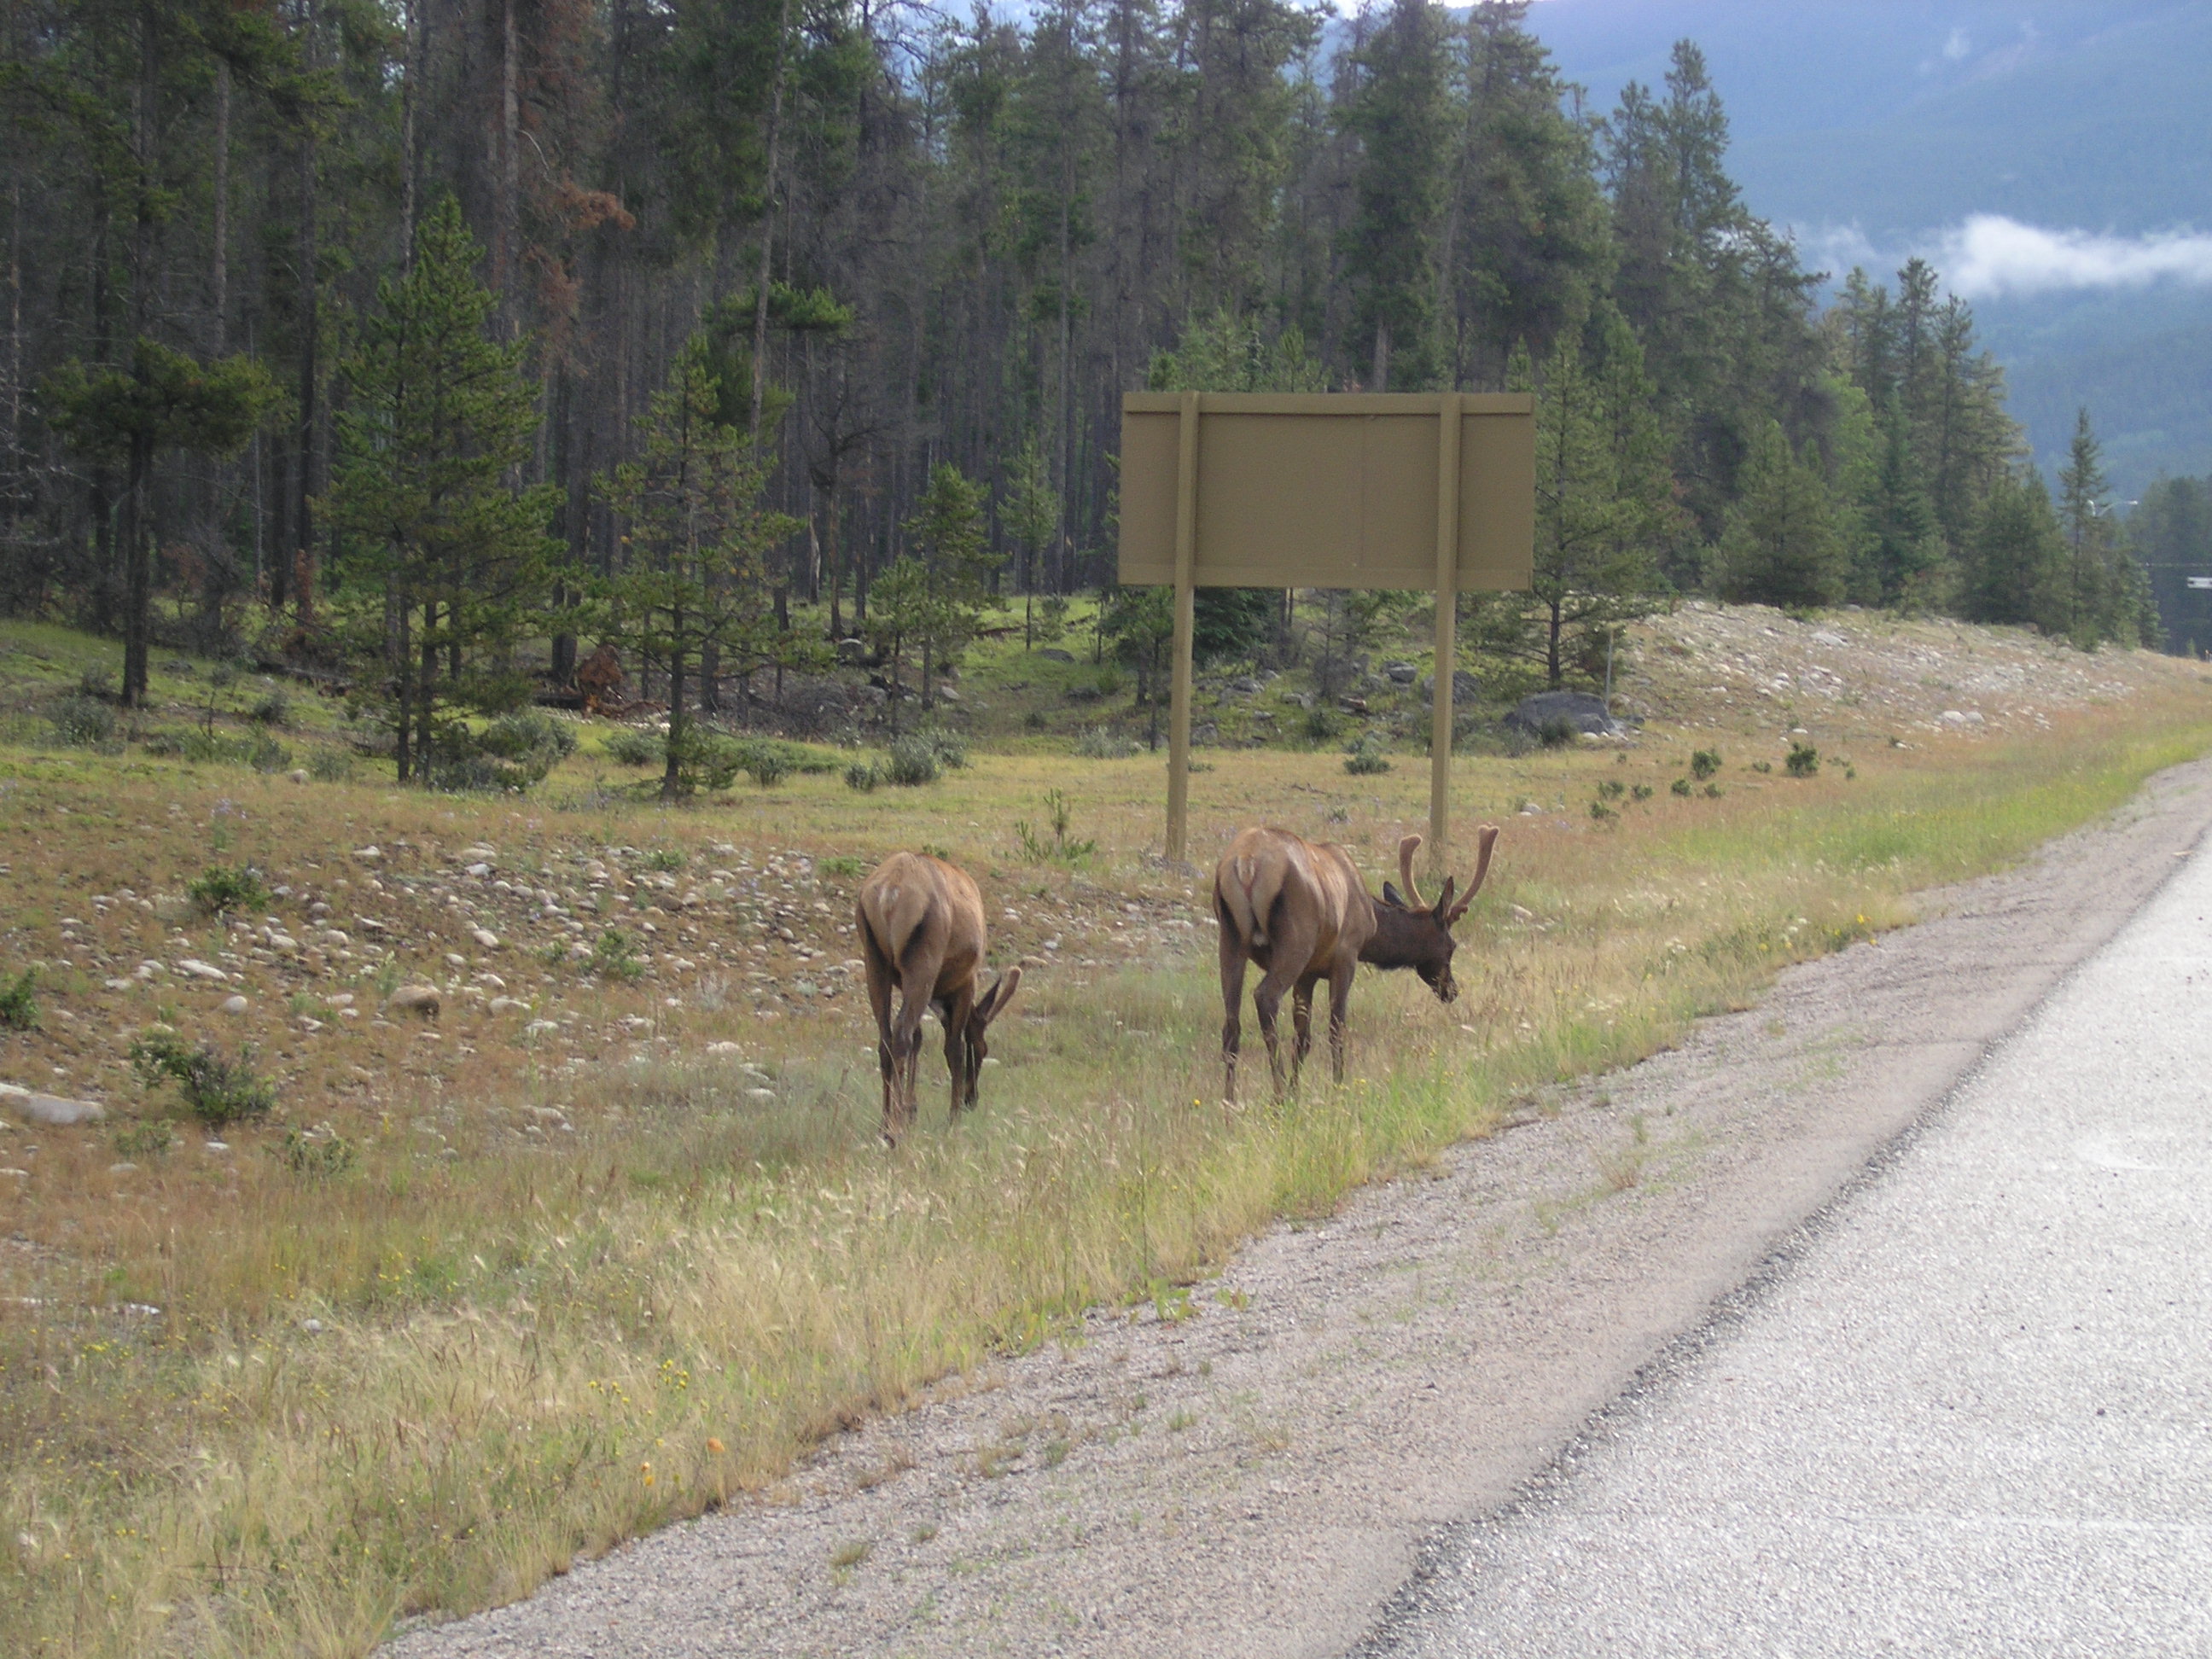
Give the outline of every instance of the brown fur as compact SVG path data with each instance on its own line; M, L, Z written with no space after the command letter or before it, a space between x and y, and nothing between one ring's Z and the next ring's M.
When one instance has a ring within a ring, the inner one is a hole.
M1455 946L1450 931L1484 883L1498 830L1486 824L1479 830L1479 860L1474 877L1455 904L1451 878L1433 908L1422 904L1412 876L1412 859L1422 838L1407 836L1400 845L1401 876L1413 902L1409 906L1388 883L1380 900L1369 895L1348 853L1335 843L1310 843L1286 830L1255 827L1239 833L1218 866L1213 890L1224 1015L1222 1041L1227 1097L1233 1101L1241 1038L1241 1006L1247 963L1258 964L1264 972L1253 999L1279 1097L1286 1085L1276 1033L1277 1012L1285 991L1293 994L1294 1049L1288 1081L1294 1083L1309 1049L1315 988L1324 976L1331 986L1330 1042L1334 1077L1342 1082L1349 991L1359 962L1386 969L1413 967L1443 1001L1456 997L1449 966Z
M945 1031L953 1115L975 1107L988 1024L1010 1004L1021 979L1021 968L1011 968L986 994L977 994L988 941L982 899L975 883L960 868L934 857L902 852L890 856L864 882L855 904L871 1001L879 1030L878 1056L884 1090L884 1140L892 1146L917 1116L920 1028L924 1010L934 1006ZM895 984L902 995L895 1022L891 996Z

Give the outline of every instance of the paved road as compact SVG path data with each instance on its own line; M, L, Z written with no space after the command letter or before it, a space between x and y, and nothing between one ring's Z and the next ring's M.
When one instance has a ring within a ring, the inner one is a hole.
M1511 1510L1449 1535L1422 1580L1362 1651L1397 1656L1521 1656L2212 1655L2212 852L2192 856L2119 935L2063 983L1929 1123L1803 1235L1790 1254L1616 1406Z

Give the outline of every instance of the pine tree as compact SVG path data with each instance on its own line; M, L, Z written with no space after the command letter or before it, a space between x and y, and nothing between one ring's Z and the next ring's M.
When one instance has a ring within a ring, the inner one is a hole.
M2066 465L2060 473L2059 514L2069 556L2066 629L2077 645L2087 649L2116 633L2115 599L2109 580L2110 555L2113 539L2105 510L2109 487L2087 409L2080 408Z
M210 365L142 335L136 343L131 368L89 367L72 358L42 385L40 395L51 426L82 454L127 467L123 557L125 569L125 656L120 697L127 706L143 702L147 684L154 546L158 538L152 483L155 460L164 453L179 450L225 457L239 450L276 408L280 394L264 368L254 359L238 356Z
M2065 542L2040 472L2030 468L2021 473L2006 472L1988 495L1980 519L1964 553L1960 612L1969 620L1992 624L2033 625L2051 635L2063 632L2067 625L2070 580Z
M601 495L623 523L629 556L624 569L600 586L611 633L629 641L645 660L659 663L669 679L669 724L661 799L672 801L691 792L696 722L688 693L693 669L712 653L726 667L734 659L742 672L777 657L779 643L763 582L763 555L799 526L798 520L759 507L764 475L744 434L718 419L722 390L709 367L705 342L696 338L677 360L666 387L655 394L639 423L640 453L601 482Z
M559 497L556 485L517 489L510 481L526 459L539 420L532 388L521 374L526 343L495 344L487 334L499 301L474 275L483 252L449 196L422 221L410 269L379 283L376 306L363 320L359 345L340 370L349 393L327 512L343 577L354 589L350 633L357 649L383 657L386 713L395 734L398 777L431 783L465 738L453 710L491 711L519 703L528 688L509 665L511 651L534 623L560 572L564 549L547 531Z
M1577 332L1564 332L1547 362L1538 396L1536 446L1536 532L1532 584L1528 592L1503 594L1475 603L1475 639L1486 649L1532 657L1542 664L1547 686L1559 690L1571 665L1589 657L1618 624L1648 613L1663 586L1654 554L1668 532L1671 509L1661 439L1632 334L1615 313L1599 323L1607 357L1595 365L1587 362ZM1526 352L1516 352L1507 368L1509 388L1529 388L1532 374Z
M1795 454L1778 422L1770 420L1758 435L1743 467L1741 496L1729 510L1717 550L1717 587L1729 599L1797 609L1831 605L1841 600L1844 581L1844 551L1830 495L1816 460Z
M1432 0L1392 0L1388 11L1358 53L1361 78L1340 118L1362 145L1355 187L1356 211L1343 237L1343 253L1355 295L1360 334L1372 344L1369 390L1425 389L1434 383L1437 246L1446 198L1449 149L1453 124L1443 14Z
M938 665L953 665L978 627L984 610L1005 604L992 590L991 577L1003 560L989 548L985 532L985 490L949 463L941 463L933 471L927 491L904 528L919 553L910 556L921 573L916 592L908 605L904 639L921 653L921 707L934 707L934 674Z

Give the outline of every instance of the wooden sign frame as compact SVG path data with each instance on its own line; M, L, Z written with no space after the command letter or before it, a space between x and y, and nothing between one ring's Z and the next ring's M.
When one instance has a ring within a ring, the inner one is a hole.
M1174 584L1175 599L1166 858L1181 864L1186 854L1194 595L1197 586L1419 589L1437 594L1430 836L1431 867L1441 870L1447 850L1457 592L1526 588L1533 578L1535 407L1533 394L1232 394L1185 392L1124 394L1118 579L1126 585Z

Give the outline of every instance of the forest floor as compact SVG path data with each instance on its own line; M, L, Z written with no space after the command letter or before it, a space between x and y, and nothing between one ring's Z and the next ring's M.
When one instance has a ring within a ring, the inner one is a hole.
M971 735L969 763L932 785L856 793L834 769L670 810L605 753L611 723L578 720L579 752L528 797L424 795L343 761L347 726L333 703L270 681L216 689L205 663L163 657L145 730L196 726L233 740L210 762L58 742L48 711L113 647L58 629L0 623L0 991L30 971L33 1026L0 1031L0 1084L98 1103L100 1120L67 1127L0 1116L0 1504L12 1539L0 1576L40 1651L156 1652L222 1639L263 1652L356 1652L406 1613L506 1601L575 1559L707 1504L781 1491L795 1457L843 1426L1042 1340L1097 1302L1187 1307L1186 1286L1277 1213L1328 1214L1347 1188L1508 1121L1534 1087L1637 1058L1798 960L1909 920L1911 890L2008 863L2212 739L2203 668L2145 653L2082 653L2027 635L1845 612L1814 620L1692 604L1632 630L1616 664L1617 706L1643 722L1624 742L1468 756L1456 769L1455 822L1507 823L1491 887L1463 929L1462 1002L1447 1013L1399 981L1362 981L1352 1088L1290 1117L1188 1112L1218 1089L1203 877L1160 862L1160 759L1072 755L1071 738L1143 721L1115 671L987 641L936 718ZM990 896L993 962L1030 967L975 1119L951 1139L934 1099L899 1167L875 1152L874 1037L853 943L852 894L877 860L919 845L973 869ZM1302 738L1316 700L1304 675L1206 675L1190 837L1198 860L1255 816L1346 844L1379 882L1401 833L1425 825L1425 763L1401 746L1390 773L1348 776L1341 751L1364 725L1409 731L1420 700L1378 652L1325 738ZM269 1118L209 1129L131 1066L132 1044L161 1030L250 1060L276 1089ZM185 892L205 871L252 866L267 901L215 915ZM860 696L823 743L881 738ZM1690 788L1692 750L1717 753L1713 793ZM434 988L434 1015L392 1004L403 984ZM1792 746L1819 749L1817 776L1786 775ZM250 715L283 693L282 723Z

